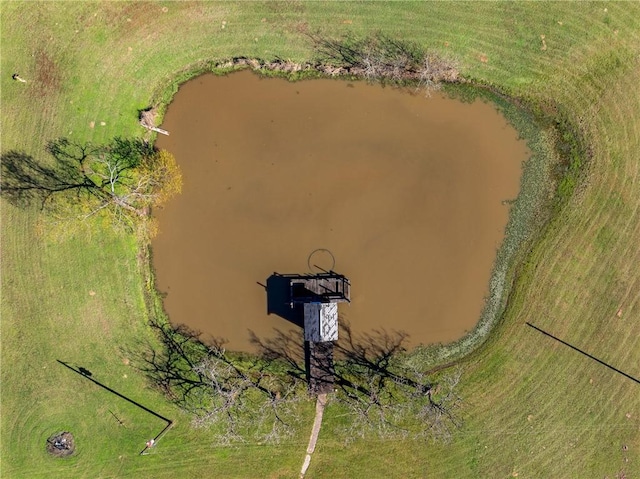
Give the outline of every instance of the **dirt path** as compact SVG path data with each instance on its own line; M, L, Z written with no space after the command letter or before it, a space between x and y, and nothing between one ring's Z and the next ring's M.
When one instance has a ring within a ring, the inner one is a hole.
M306 473L310 463L312 454L313 454L321 427L324 409L327 402L327 393L318 394L316 405L316 412L312 430L306 453L305 459L302 466L299 478L303 479Z

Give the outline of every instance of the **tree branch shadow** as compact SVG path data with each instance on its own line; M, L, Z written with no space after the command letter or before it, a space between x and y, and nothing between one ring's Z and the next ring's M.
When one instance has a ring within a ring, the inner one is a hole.
M185 326L176 327L153 321L151 325L160 341L160 348L149 341L139 343L134 350L125 351L132 359L132 365L146 375L150 382L181 408L194 414L193 425L198 426L214 426L219 432L216 437L218 442L224 444L245 440L249 436L276 443L291 434L300 417L296 410L296 404L304 398L299 392L300 378L295 375L283 375L281 365L260 357L229 353L224 349L224 341L214 338L205 342L200 333Z
M1 155L0 162L0 188L3 196L13 205L19 207L25 207L36 203L43 209L53 194L64 191L69 192L74 191L77 195L86 194L89 187L82 174L80 168L83 158L60 154L56 148L49 144L47 150L56 154L54 163L36 160L33 156L21 151L11 150Z
M461 377L459 371L450 376L442 376L435 382L428 371L409 366L406 347L407 333L400 331L373 330L368 332L354 332L346 318L340 318L340 339L335 345L335 362L315 362L314 366L324 368L314 376L330 376L337 401L345 407L352 419L344 437L363 436L367 430L385 437L427 437L438 440L447 440L463 425L459 412L461 400L455 389ZM260 351L264 358L280 361L290 374L302 379L304 373L309 381L309 349L299 333L276 330L272 338L259 338L254 334L251 341Z
M166 324L152 323L161 344L160 349L148 342L127 353L134 358L134 366L145 374L154 385L180 406L196 415L195 425L225 423L224 443L239 439L247 428L246 417L263 424L267 411L273 421L272 437L281 437L281 427L288 430L293 421L292 404L304 397L299 393L309 385L309 348L300 331L283 331L276 329L272 337L260 337L251 331L251 343L258 349L258 354L236 356L225 351L223 341L214 339L205 343L198 332L184 326L174 327ZM428 373L410 365L406 358L406 332L376 330L364 333L355 333L343 317L340 339L335 345L335 361L317 362L324 370L314 375L330 377L335 399L347 410L353 419L345 436L361 435L366 431L373 431L385 437L428 437L447 440L462 423L457 412L461 401L456 391L459 377L442 377L436 382ZM264 413L258 417L251 407Z
M108 144L97 146L87 143L78 143L65 138L60 138L49 141L45 149L49 155L38 159L22 151L13 150L3 153L0 158L0 192L7 201L18 207L27 207L35 204L55 219L87 219L91 217L105 215L111 219L114 226L132 227L139 218L145 216L151 203L160 201L179 190L181 183L181 177L172 157L165 152L156 152L153 146L140 139L130 139L115 137Z

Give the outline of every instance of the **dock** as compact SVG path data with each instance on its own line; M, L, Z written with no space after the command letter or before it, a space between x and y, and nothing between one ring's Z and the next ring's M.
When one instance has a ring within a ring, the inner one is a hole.
M149 130L154 131L161 134L168 136L169 136L169 132L166 130L156 127L152 126L148 126L144 124L141 123L142 125L143 126Z
M334 343L338 340L339 324L338 303L350 302L350 281L345 276L334 271L327 271L317 274L283 274L275 273L267 279L267 309L269 314L274 313L302 327L304 332L305 352L305 366L310 394L317 395L333 392L335 379L334 356Z
M350 302L350 282L345 276L334 272L329 272L313 275L284 275L290 278L291 296L292 303L308 303L312 302L329 303Z

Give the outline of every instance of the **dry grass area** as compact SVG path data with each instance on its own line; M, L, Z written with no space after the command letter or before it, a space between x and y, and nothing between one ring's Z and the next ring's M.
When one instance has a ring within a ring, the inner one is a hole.
M494 85L550 109L554 104L564 110L586 138L592 157L577 191L545 231L522 266L504 320L485 347L467 360L460 390L465 399L465 425L448 445L404 441L354 441L347 447L331 435L331 403L326 407L324 424L307 477L510 477L529 478L640 477L640 385L526 326L528 321L636 378L640 378L640 214L640 88L640 4L632 3L426 2L342 3L294 2L253 3L4 2L1 39L2 153L14 149L39 157L47 140L63 135L84 141L102 142L116 135L143 135L137 111L170 96L171 86L197 64L240 56L303 62L314 56L300 29L338 36L349 32L362 36L378 31L411 41L456 60L461 76ZM25 478L52 477L295 477L307 434L278 446L247 444L234 448L213 448L205 431L195 430L127 364L123 350L151 338L145 324L144 285L134 239L115 236L99 227L56 243L37 231L38 211L16 209L2 202L2 392L2 477ZM90 369L98 379L179 422L152 454L141 458L136 454L163 425L132 407L119 403L57 365L56 358ZM58 431L72 432L78 454L66 459L51 458L45 450L46 439ZM129 429L115 423L108 410L123 418ZM15 71L28 82L22 83L10 79Z

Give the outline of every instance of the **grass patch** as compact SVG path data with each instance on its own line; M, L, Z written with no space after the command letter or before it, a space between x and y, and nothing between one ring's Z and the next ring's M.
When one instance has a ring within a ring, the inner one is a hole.
M565 168L577 175L560 188L561 206L517 260L519 268L506 271L507 284L514 282L500 324L483 347L466 362L461 386L466 426L447 444L427 445L423 442L356 440L346 446L331 435L333 417L328 409L309 477L591 477L640 476L640 397L636 385L566 348L556 347L524 325L528 321L638 378L640 374L640 298L638 206L637 186L640 173L640 58L640 6L632 3L511 3L443 2L328 3L294 2L253 3L104 3L8 2L0 11L2 52L0 85L3 152L14 148L41 159L46 141L62 136L100 144L115 136L143 136L137 110L168 101L180 80L216 60L237 57L309 60L314 54L299 32L306 29L337 37L349 33L362 38L379 31L458 60L461 75L519 99L573 128ZM145 305L146 282L135 238L116 235L99 226L56 243L38 232L39 211L16 209L2 201L2 332L0 455L3 477L34 478L55 475L78 477L290 477L298 473L306 444L306 433L278 446L247 444L234 448L213 447L207 431L190 429L188 421L126 363L121 350L151 337L145 324L151 311ZM178 422L150 456L137 456L145 441L157 433L157 421L110 399L92 385L56 364L56 358L87 368L102 382ZM44 442L52 434L64 430L74 433L78 453L65 460L47 455ZM125 431L108 412L109 407L133 428ZM15 71L28 81L25 85L10 78ZM542 130L546 146L555 142Z

